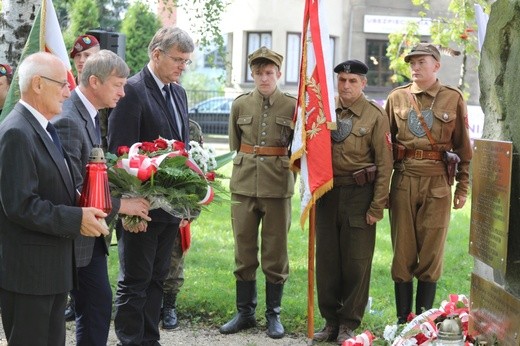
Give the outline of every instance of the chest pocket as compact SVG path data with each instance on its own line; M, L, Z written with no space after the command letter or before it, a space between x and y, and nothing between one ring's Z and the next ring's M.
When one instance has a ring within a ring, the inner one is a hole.
M287 146L292 140L292 135L293 131L292 120L286 117L278 116L276 116L275 121L278 126L277 127L276 132L277 132L276 136L277 145L282 146Z
M452 134L455 128L456 121L455 120L457 116L456 111L452 109L448 109L436 108L434 107L433 111L435 119L434 123L432 133L439 133L439 143L446 143L450 142Z
M237 120L237 125L241 127L243 126L247 126L252 124L253 116L240 116Z
M371 140L372 126L371 124L361 123L355 123L349 137L350 141L354 141L355 154L363 157L369 151L371 146L370 144Z
M393 120L394 120L397 126L400 140L410 140L414 138L413 134L410 130L408 125L408 121L410 109L405 107L395 108L393 111L395 115Z

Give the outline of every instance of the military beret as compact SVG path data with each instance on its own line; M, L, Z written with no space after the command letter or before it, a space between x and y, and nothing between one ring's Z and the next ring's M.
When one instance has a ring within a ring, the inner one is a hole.
M11 66L7 64L0 64L0 77L3 76L5 76L9 78L12 77L13 72Z
M339 73L341 72L357 74L361 75L365 75L368 71L368 66L364 63L358 60L348 60L339 64L334 68L334 72Z
M419 43L411 49L411 51L405 56L404 60L407 64L412 56L428 55L432 56L435 60L440 61L440 53L439 51L434 45L426 43Z
M80 35L76 40L70 52L70 58L74 58L76 54L77 54L83 51L99 45L99 43L95 36L91 35Z
M283 56L271 50L264 46L263 46L249 55L248 57L248 61L250 66L253 64L254 60L262 58L271 61L280 68L283 60Z

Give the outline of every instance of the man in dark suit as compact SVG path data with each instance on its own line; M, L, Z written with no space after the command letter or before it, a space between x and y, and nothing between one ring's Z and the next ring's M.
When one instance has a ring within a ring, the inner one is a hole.
M107 50L103 50L90 56L84 64L79 86L71 93L71 97L64 102L62 113L51 120L57 129L64 148L70 158L72 170L78 191L82 190L83 181L86 173L86 168L92 148L101 144L101 134L99 126L99 109L114 107L120 98L124 96L124 89L129 71L125 62L116 54ZM76 344L88 346L106 346L110 326L112 306L112 292L108 276L107 261L108 249L104 239L79 236L75 241L75 256L78 269L78 288L71 291L75 303L76 325ZM109 219L117 213L140 216L149 221L148 212L149 203L144 198L112 199L112 209Z
M75 267L73 239L80 235L96 237L108 234L108 230L96 219L107 217L105 213L97 209L74 207L77 198L73 177L68 168L70 162L64 153L53 125L48 125L50 119L61 112L63 101L70 96L67 79L67 69L60 59L51 54L41 52L29 56L19 65L19 81L21 99L0 126L0 295L2 319L8 345L65 345L65 322L63 318L67 293L72 288L75 281Z
M116 152L119 146L131 146L134 142L152 141L160 137L183 141L187 146L189 139L189 124L187 116L187 98L185 90L177 83L186 66L191 63L190 56L194 49L194 43L187 33L179 28L165 27L156 32L148 47L149 63L138 73L129 79L125 89L125 96L110 113L108 131L109 152ZM163 283L168 271L173 245L181 220L161 210L153 210L149 213L153 221L148 224L147 232L134 233L117 231L120 266L120 273L115 302L116 306L115 325L116 335L122 345L158 345L160 313Z

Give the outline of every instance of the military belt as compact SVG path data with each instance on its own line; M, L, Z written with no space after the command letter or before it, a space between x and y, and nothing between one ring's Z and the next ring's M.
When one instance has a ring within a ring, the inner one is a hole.
M442 161L443 159L443 151L432 151L428 150L412 149L407 149L406 148L404 157L406 158L410 158L420 160L426 159L431 160Z
M254 145L254 146L246 144L241 144L240 148L240 152L242 152L248 154L253 154L261 156L284 156L288 155L288 149L285 147L276 147L262 146Z

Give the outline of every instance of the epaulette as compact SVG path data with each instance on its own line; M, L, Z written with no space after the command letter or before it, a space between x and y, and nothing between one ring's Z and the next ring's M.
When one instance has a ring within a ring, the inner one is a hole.
M241 97L251 94L251 92L246 92L248 93L244 93L240 95L238 95L235 99L235 100L239 99Z
M368 99L369 103L369 104L378 110L381 114L382 115L386 115L386 112L383 107L380 106L376 101Z
M293 95L289 93L286 92L282 93L286 96L287 96L296 100L298 100L296 99L298 98Z
M453 86L447 85L442 85L445 87L451 90L457 91L461 96L463 99L464 97L463 92L458 88Z

